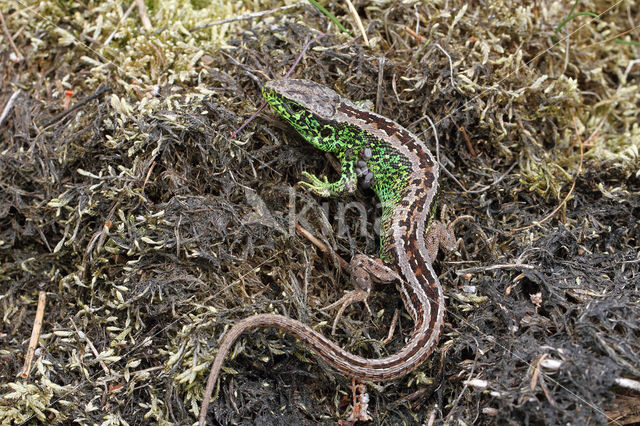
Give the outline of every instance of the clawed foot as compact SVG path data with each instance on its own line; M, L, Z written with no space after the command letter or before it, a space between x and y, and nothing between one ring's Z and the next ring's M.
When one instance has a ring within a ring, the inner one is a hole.
M396 281L401 279L397 273L382 263L382 260L359 254L352 259L349 265L349 271L351 278L355 284L355 289L347 293L340 299L330 305L326 306L323 310L331 309L337 306L340 306L333 323L332 330L332 334L335 334L335 328L345 309L350 305L357 302L364 302L370 314L372 315L367 299L371 291L373 282L388 283Z
M300 181L298 184L308 189L318 196L323 197L329 197L331 194L331 184L325 176L322 180L313 174L306 172L302 172L302 176L307 180L305 181Z
M337 301L321 309L324 310L328 310L332 309L337 306L341 306L335 316L332 327L331 335L335 335L335 332L338 320L339 320L348 306L354 303L360 302L364 302L365 305L370 314L373 315L367 301L370 291L365 290L361 289L356 289L347 293L341 298Z
M474 221L474 217L467 215L460 216L446 226L441 222L434 219L425 237L425 244L429 257L433 263L436 259L439 249L441 248L449 252L457 250L462 242L462 239L455 239L454 228L457 223L465 220Z
M349 166L349 164L343 164L343 172L339 180L335 182L329 182L327 177L319 178L313 174L306 172L302 172L302 175L306 180L298 182L300 185L308 189L315 194L321 197L333 197L355 192L357 184L357 176L354 168Z

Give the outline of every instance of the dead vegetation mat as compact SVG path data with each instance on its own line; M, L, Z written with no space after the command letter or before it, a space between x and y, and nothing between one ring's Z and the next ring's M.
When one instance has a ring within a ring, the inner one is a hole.
M354 3L367 29L369 48L351 25L352 36L339 34L329 20L310 5L254 19L194 30L195 2L173 17L156 4L147 11L156 28L142 30L135 13L118 21L105 5L0 3L8 30L25 60L17 61L11 45L1 42L0 107L14 102L0 126L0 259L1 355L0 423L140 424L161 422L194 423L210 365L224 331L237 320L256 313L275 312L303 321L330 336L334 312L320 310L351 288L334 255L324 255L294 230L298 223L346 259L357 253L376 254L376 198L364 189L348 200L318 200L296 186L303 170L336 177L331 160L305 143L268 109L232 140L230 135L261 103L260 86L284 74L308 41L328 32L310 45L294 75L325 84L351 100L372 100L376 111L405 125L436 149L428 115L438 131L440 163L451 173L441 175L438 213L446 222L465 214L475 219L457 225L460 250L441 255L435 265L447 297L446 325L436 353L414 373L393 382L369 384L369 410L374 424L410 424L430 421L490 424L623 424L638 419L640 368L640 146L639 97L640 66L631 63L640 48L609 40L640 16L637 2L622 2L600 23L573 22L557 34L561 41L554 46L553 31L569 12L558 2L535 2L514 9L508 2L453 1L420 3ZM310 352L279 332L261 329L243 336L225 364L219 389L209 411L210 422L224 424L331 424L347 417L351 402L350 381L317 362ZM333 339L349 351L372 358L399 349L413 326L394 287L381 287L370 298L372 317L361 303L348 308ZM28 378L20 378L41 292L47 297L38 348ZM602 12L611 5L606 1L580 2L582 10ZM384 344L395 310L401 313L391 342ZM339 21L352 22L347 6L334 6ZM363 227L356 205L364 206L368 221ZM104 44L109 27L118 35Z

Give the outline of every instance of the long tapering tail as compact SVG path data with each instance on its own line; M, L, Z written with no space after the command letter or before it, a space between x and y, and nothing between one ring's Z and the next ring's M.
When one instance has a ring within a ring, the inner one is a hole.
M223 363L228 353L239 336L248 330L260 327L272 327L281 329L294 336L321 358L342 374L364 380L372 380L376 381L396 378L408 373L420 365L433 350L442 330L443 320L443 311L433 317L434 321L420 321L420 325L406 344L397 352L386 357L376 359L364 358L346 351L309 326L299 321L281 315L271 314L261 314L245 318L234 325L225 335L211 367L199 416L199 425L204 426L211 397ZM428 319L429 306L425 313ZM422 330L418 332L421 327L428 328ZM443 309L441 303L438 309ZM442 303L441 299L437 301Z

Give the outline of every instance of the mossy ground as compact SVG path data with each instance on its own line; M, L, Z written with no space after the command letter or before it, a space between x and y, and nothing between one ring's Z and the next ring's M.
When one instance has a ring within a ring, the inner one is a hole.
M354 101L372 100L376 111L401 123L436 147L428 116L438 129L440 161L450 173L441 175L440 205L445 221L466 214L475 218L456 227L463 244L458 252L442 255L436 265L447 294L447 324L437 352L415 373L395 382L369 385L372 422L388 424L442 422L583 424L629 422L640 401L640 392L629 389L640 380L640 78L639 47L625 42L638 41L639 2L582 1L573 12L604 13L598 20L583 15L568 22L554 38L554 30L568 16L572 5L557 1L515 3L453 0L422 2L353 2L367 32L368 47L346 5L325 5L352 33L343 34L309 3L248 19L215 22L280 6L263 2L147 1L150 28L144 28L138 9L126 3L0 1L0 7L15 48L1 35L0 110L13 103L0 124L0 342L0 423L17 424L29 421L91 424L194 423L209 367L224 329L238 319L259 312L278 312L311 324L329 335L334 312L320 311L351 287L335 259L321 254L293 229L297 222L342 256L377 252L375 235L376 199L366 190L347 200L317 200L295 187L302 171L336 175L329 159L306 144L267 110L232 140L229 135L261 104L260 85L285 73L307 42L318 36L297 67L294 75L326 84ZM209 411L220 423L297 424L335 423L349 414L350 381L319 365L307 350L275 331L261 330L247 335L236 345L236 358L226 362L218 398ZM395 351L412 327L395 288L382 286L371 298L372 318L361 304L350 307L334 339L351 351L374 357ZM47 297L39 346L29 378L19 378L41 290ZM402 313L391 343L382 345L395 310ZM354 202L366 207L368 222L363 233ZM345 209L345 224L335 218Z

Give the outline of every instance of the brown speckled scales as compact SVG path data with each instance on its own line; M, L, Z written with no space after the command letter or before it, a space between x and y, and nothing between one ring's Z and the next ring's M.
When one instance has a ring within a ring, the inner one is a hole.
M309 326L291 318L273 314L263 314L245 318L233 326L224 337L211 369L200 415L200 425L204 424L209 401L225 357L238 337L248 330L259 327L275 327L291 334L340 373L361 380L383 381L400 377L410 372L422 364L435 348L442 330L445 310L443 292L431 264L440 244L452 246L452 239L441 224L433 222L427 231L431 208L437 188L438 166L425 144L417 137L394 121L369 111L359 108L330 89L310 81L289 79L269 82L265 86L262 93L274 109L313 145L326 151L333 152L342 160L343 171L350 166L344 159L353 153L347 150L361 151L366 146L375 153L368 164L377 179L372 187L387 207L387 214L383 213L383 253L387 254L400 277L397 284L405 306L414 321L414 330L405 345L396 353L377 359L365 358L346 351ZM389 187L389 180L380 164L381 158L388 159L389 155L407 167L402 184ZM327 130L340 129L332 134L351 135L358 140L358 145L327 138ZM380 262L370 261L369 266L375 268Z

